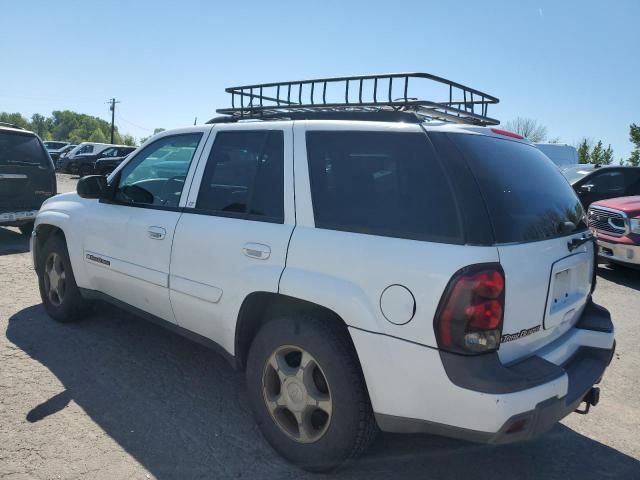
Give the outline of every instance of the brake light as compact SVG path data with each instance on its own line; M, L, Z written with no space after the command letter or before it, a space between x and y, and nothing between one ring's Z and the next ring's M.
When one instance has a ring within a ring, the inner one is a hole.
M525 137L521 135L514 132L509 131L495 128L491 128L491 132L501 135L519 139L524 139Z
M452 277L444 293L434 320L434 327L439 348L458 353L469 354L483 353L495 350L499 347L503 321L505 290L504 272L499 264L480 264L463 268Z

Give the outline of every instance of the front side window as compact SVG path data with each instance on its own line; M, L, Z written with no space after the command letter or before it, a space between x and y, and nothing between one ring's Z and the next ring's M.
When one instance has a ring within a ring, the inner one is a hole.
M217 133L203 176L195 208L202 212L264 221L283 222L284 216L283 209L284 199L283 188L284 140L282 131L265 131L225 131Z
M620 196L624 195L625 187L625 177L622 171L615 170L617 171L602 172L593 175L587 183L593 185L594 191L595 193L600 194L616 196Z
M164 137L150 144L131 160L121 171L115 197L116 202L128 204L148 205L174 208L178 206L189 167L202 136L202 132Z
M449 183L424 133L390 132L329 131L311 131L306 134L307 149L313 207L316 227L337 230L448 243L461 243L462 236L459 217Z

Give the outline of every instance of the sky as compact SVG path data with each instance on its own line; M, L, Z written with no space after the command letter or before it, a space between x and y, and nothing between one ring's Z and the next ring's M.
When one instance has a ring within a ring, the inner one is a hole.
M0 111L19 112L26 116L66 109L110 119L107 100L113 96L120 101L116 108L116 124L122 132L145 138L157 127L168 129L207 121L216 115L215 109L230 106L224 87L246 84L331 76L410 71L429 72L498 96L500 103L489 110L490 115L504 122L517 117L531 117L547 127L549 135L572 145L585 137L613 145L615 160L630 155L629 124L640 122L640 0L576 1L442 1L348 1L200 1L128 0L94 1L0 0Z

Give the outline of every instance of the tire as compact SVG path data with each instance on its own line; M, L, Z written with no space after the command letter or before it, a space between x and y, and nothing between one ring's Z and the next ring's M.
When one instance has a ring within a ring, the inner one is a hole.
M280 455L303 469L316 472L332 470L363 453L375 438L377 429L361 369L346 330L329 324L328 320L312 314L302 314L292 317L278 318L268 322L260 329L251 346L247 362L246 375L249 401L259 427L265 438ZM308 405L312 396L322 407ZM299 369L303 362L307 365L301 375ZM302 428L296 418L302 418Z
M81 295L73 274L65 241L58 235L48 238L41 252L37 270L40 295L46 311L50 317L59 322L68 322L78 320L86 314L89 304ZM50 288L55 284L55 292ZM52 270L52 273L47 273Z
M20 231L23 235L29 236L32 234L34 227L34 222L29 222L18 227Z

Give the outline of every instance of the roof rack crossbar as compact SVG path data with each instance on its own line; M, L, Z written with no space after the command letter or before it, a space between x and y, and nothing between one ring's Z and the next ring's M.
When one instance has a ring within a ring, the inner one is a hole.
M266 116L286 118L288 113L295 113L298 118L303 111L310 114L322 112L325 117L327 112L333 113L362 111L369 112L388 110L399 111L441 121L482 125L497 125L498 121L488 116L488 105L499 103L497 98L467 86L427 73L392 73L388 74L325 78L249 85L228 88L224 90L231 95L231 108L217 109L218 113L232 116L237 120L261 118ZM421 79L429 82L411 82L412 88L417 84L433 89L441 85L448 87L448 99L444 101L437 101L422 99L410 95L410 79ZM344 91L344 101L336 101L335 96L328 98L328 85ZM394 79L402 80L402 86L395 86L395 91L402 92L399 98L394 99ZM315 97L316 84L322 84L322 102ZM387 86L386 99L381 99L379 90L380 86ZM355 92L351 82L357 82L357 101ZM365 86L367 92L373 82L371 91L365 95ZM286 86L286 100L282 91Z
M0 121L0 126L8 127L16 129L25 130L26 130L25 128L18 125L7 122L4 122Z

